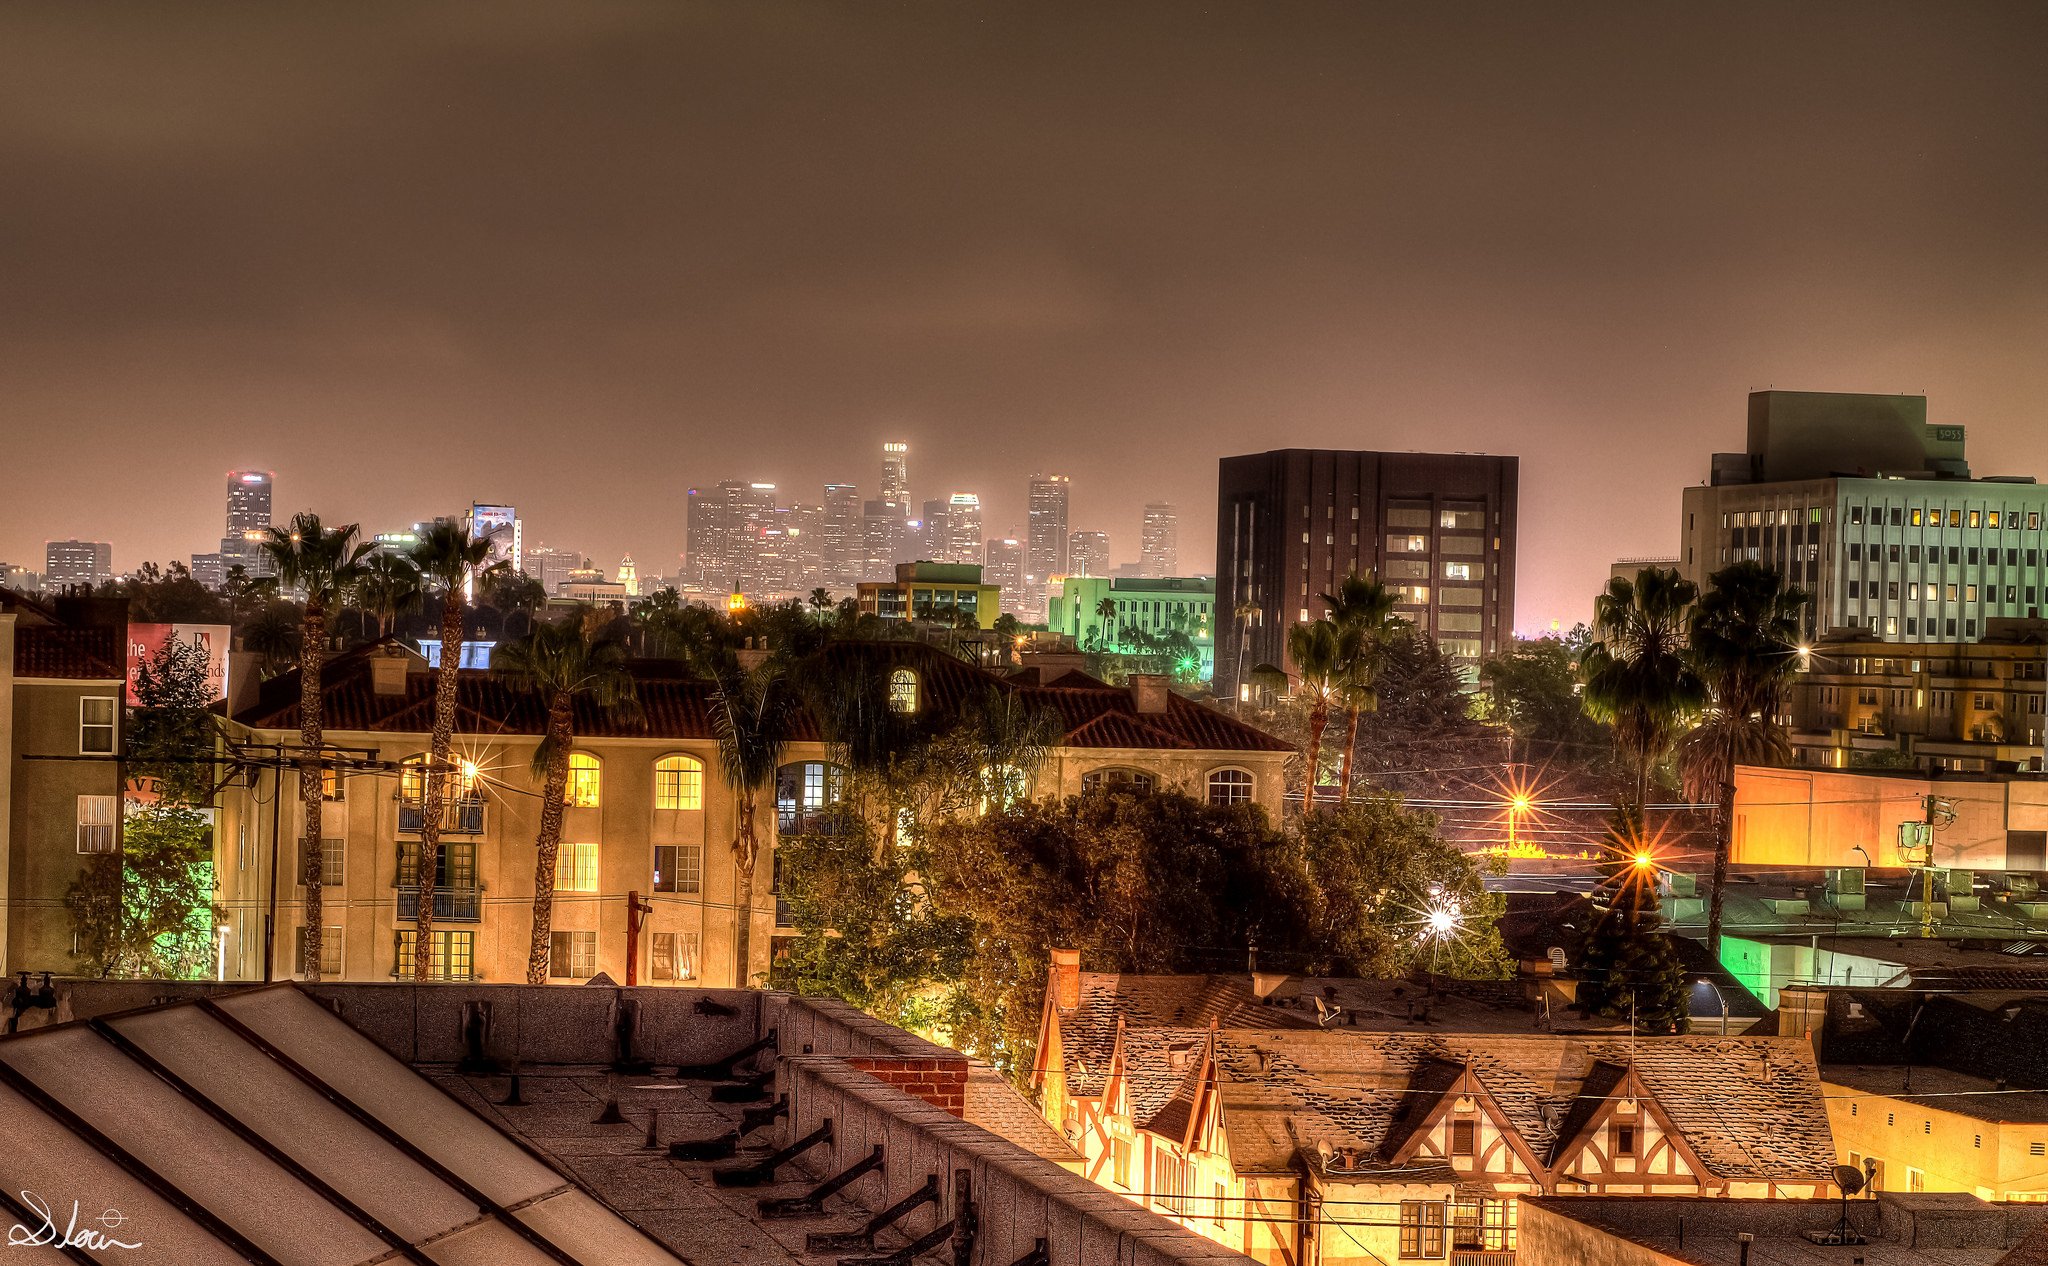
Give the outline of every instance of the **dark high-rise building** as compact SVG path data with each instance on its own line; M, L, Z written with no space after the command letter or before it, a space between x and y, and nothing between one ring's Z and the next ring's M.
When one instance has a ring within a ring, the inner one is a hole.
M266 529L273 525L273 474L265 471L230 471L227 476L225 530L220 542L220 566L222 571L239 564L249 577L266 577L274 574L273 563L259 546Z
M1070 481L1068 476L1056 474L1034 474L1029 482L1027 505L1026 546L1026 569L1038 609L1036 617L1043 618L1047 583L1051 577L1063 575L1070 570L1069 547Z
M821 584L829 589L848 591L861 579L864 568L863 529L863 504L854 484L825 484L822 514L818 528L819 539L818 562Z
M1176 506L1166 503L1152 503L1145 506L1141 540L1139 575L1144 578L1162 579L1176 576L1178 571L1178 531Z
M1000 587L1000 610L1027 622L1036 620L1040 613L1033 611L1034 601L1025 583L1026 569L1026 548L1024 543L1014 538L989 539L985 546L984 581Z
M1252 666L1269 662L1293 671L1284 654L1287 628L1328 614L1318 595L1332 592L1351 571L1374 572L1399 594L1398 613L1431 634L1447 655L1472 667L1512 639L1518 457L1289 449L1223 459L1219 466L1216 690L1220 697L1242 698L1241 685ZM1256 611L1247 618L1234 614L1247 601Z
M1067 575L1092 576L1101 577L1110 575L1110 553L1108 532L1084 530L1071 533L1068 546Z
M103 585L112 581L111 544L104 542L67 540L47 542L44 587L51 592L68 585Z

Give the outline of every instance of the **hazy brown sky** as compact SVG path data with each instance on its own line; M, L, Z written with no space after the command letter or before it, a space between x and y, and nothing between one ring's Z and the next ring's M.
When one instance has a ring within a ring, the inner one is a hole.
M2048 474L2048 6L2032 3L1674 5L599 4L17 3L0 10L0 559L39 566L45 537L111 539L120 568L211 547L230 465L276 469L281 513L308 506L376 531L482 499L516 503L534 539L669 571L681 542L683 489L730 476L774 481L810 501L826 479L874 487L884 437L912 443L914 493L982 492L992 532L1022 525L1024 479L1039 467L1074 476L1074 526L1109 529L1119 558L1132 558L1144 500L1181 504L1184 569L1211 564L1216 458L1278 446L1484 450L1522 455L1521 629L1581 618L1612 557L1673 549L1680 485L1703 476L1710 449L1740 447L1744 392L1758 387L1926 392L1934 418L1968 425L1979 470Z

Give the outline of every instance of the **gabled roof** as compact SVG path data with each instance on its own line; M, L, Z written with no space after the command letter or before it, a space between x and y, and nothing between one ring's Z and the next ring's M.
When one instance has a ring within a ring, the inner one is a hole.
M1147 1035L1163 1031L1201 1033L1212 1024L1241 1027L1271 1022L1243 976L1147 975L1083 972L1077 1008L1056 1016L1068 1093L1086 1098L1100 1093L1117 1047L1120 1026L1135 1034L1140 1049L1149 1049Z
M1060 717L1067 734L1066 746L1082 748L1119 748L1250 751L1292 753L1293 746L1218 710L1168 691L1164 713L1138 713L1131 690L1112 686L1079 672L1068 672L1047 685L1020 685L1016 687L1032 702L1052 708Z

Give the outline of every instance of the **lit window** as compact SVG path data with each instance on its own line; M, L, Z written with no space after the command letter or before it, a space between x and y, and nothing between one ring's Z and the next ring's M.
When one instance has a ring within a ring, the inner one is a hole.
M77 851L82 854L110 854L116 851L115 831L118 797L105 795L78 795L76 799Z
M844 796L845 771L837 765L814 761L787 764L777 771L777 805L778 831L784 834L798 833L813 828L805 819L839 802Z
M594 893L598 891L598 845L594 842L563 842L558 848L555 871L555 891Z
M655 932L652 937L652 952L650 968L650 978L657 981L681 981L694 979L699 940L697 932Z
M890 710L900 714L914 714L919 708L919 684L917 674L908 668L897 668L890 673L888 687L888 699Z
M79 753L83 755L110 755L115 752L116 700L109 696L88 696L80 699Z
M601 764L597 758L586 753L576 752L569 755L563 802L568 806L582 808L599 807L601 799Z
M595 931L553 931L550 935L550 951L549 974L551 978L588 979L597 973L597 944Z
M1211 805L1228 806L1249 802L1252 798L1253 780L1252 775L1241 769L1222 769L1211 772L1208 777L1208 800Z
M437 929L432 934L429 964L429 979L446 981L465 981L473 978L474 933L469 931L454 931ZM397 958L395 974L400 981L414 979L416 930L406 929L398 932Z
M658 760L655 765L656 809L663 810L694 811L702 809L703 763L694 757L673 755Z

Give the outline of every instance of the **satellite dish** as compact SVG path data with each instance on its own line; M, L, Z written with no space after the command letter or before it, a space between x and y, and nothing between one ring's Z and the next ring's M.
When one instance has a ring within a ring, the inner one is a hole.
M1837 1165L1834 1170L1835 1181L1845 1197L1855 1195L1864 1187L1866 1180L1865 1174L1859 1167L1846 1165Z

